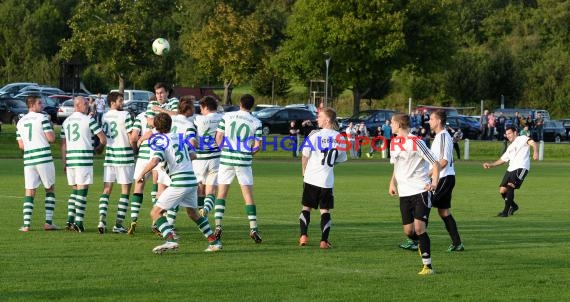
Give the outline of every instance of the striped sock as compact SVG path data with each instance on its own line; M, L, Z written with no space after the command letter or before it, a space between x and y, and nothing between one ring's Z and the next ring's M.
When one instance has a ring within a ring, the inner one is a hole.
M23 213L24 227L30 227L32 214L33 214L34 202L34 197L30 196L26 196L24 197L23 206Z
M255 230L257 230L257 222L256 209L256 205L246 205L245 207L245 211L248 217L250 226L250 229Z
M52 192L48 192L46 193L45 204L45 223L52 225L54 213L55 207L55 194Z
M321 215L321 229L322 233L321 237L321 241L325 241L328 242L329 232L330 234L331 222L331 217L330 213L324 213L322 214Z
M168 239L173 237L172 228L172 227L168 222L167 220L163 215L156 220L156 225L158 229L161 233L164 239Z
M121 196L118 203L117 213L116 224L117 226L121 226L125 220L129 205L129 195L127 194L121 194Z
M99 203L99 211L100 221L105 223L107 214L109 201L109 195L107 194L103 194L100 196Z
M68 215L67 222L69 223L73 223L75 222L76 210L75 205L77 193L77 189L73 189L72 192L69 197L68 202L67 208L68 210Z
M226 203L225 199L216 199L215 202L215 208L214 206L215 212L215 222L216 226L220 226L222 222L225 211L225 203Z
M168 221L168 222L174 229L175 225L177 216L178 209L179 211L179 206L174 207L174 208L167 210L167 214L166 217Z
M205 214L208 214L212 209L214 207L215 197L213 194L209 194L205 197L204 201L204 205L203 210Z
M207 238L213 234L213 233L209 224L209 222L207 218L206 217L202 217L195 221L195 222L198 227L200 230L204 235Z
M157 201L157 197L156 199L158 189L158 185L157 183L153 183L151 189L151 198L153 206Z
M131 221L136 222L138 221L139 213L143 199L143 194L141 193L134 193L132 197L131 204Z
M76 225L81 226L83 225L87 200L87 189L83 189L81 190L77 190L75 209L76 213L75 220Z

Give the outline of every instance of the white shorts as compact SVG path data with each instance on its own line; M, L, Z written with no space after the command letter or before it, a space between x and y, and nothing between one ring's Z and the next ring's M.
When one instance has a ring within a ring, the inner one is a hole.
M218 185L217 177L218 179L218 173L220 160L218 157L213 159L203 160L196 160L192 161L194 172L197 178L197 181L203 184L208 185Z
M55 169L53 161L48 163L44 163L39 165L27 166L24 167L25 185L25 189L37 189L41 183L44 187L44 188L48 189L55 185Z
M197 187L196 186L192 187L169 187L161 194L156 203L155 206L159 207L165 210L171 209L177 206L188 208L197 208Z
M167 174L165 170L161 169L159 169L157 170L158 174L157 183L160 184L167 186L170 186L171 182L169 175Z
M134 181L135 181L139 180L137 178L142 172L146 166L148 164L149 160L143 159L137 159L134 171L133 177ZM152 174L151 172L147 172L145 176L144 175L144 180L147 181Z
M93 168L91 165L90 167L84 166L78 167L67 167L66 170L68 185L72 186L77 185L91 185L93 182Z
M229 166L221 164L219 167L218 178L218 183L227 185L231 184L235 176L237 176L238 182L241 185L246 185L253 186L253 175L251 166Z
M122 184L132 184L134 176L134 166L104 166L104 174L103 181L106 182Z

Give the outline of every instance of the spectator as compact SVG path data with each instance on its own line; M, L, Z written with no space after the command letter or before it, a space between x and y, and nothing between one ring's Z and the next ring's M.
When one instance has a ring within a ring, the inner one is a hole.
M356 131L356 136L358 140L358 144L355 146L357 155L357 158L361 158L362 154L362 144L363 140L362 137L369 137L369 135L368 131L364 122L361 122L358 126L358 127Z
M488 116L489 112L488 110L484 110L483 114L481 116L480 120L481 138L482 140L486 140L487 139L488 131Z
M292 120L291 122L290 120L289 135L291 136L292 144L291 143L292 149L292 154L294 158L297 158L298 154L298 146L299 136L300 130L296 121Z
M495 130L496 122L494 113L490 113L488 116L488 140L494 140L495 134L496 128Z
M535 129L537 137L537 141L543 141L543 136L544 128L543 130L544 124L544 118L543 118L541 113L539 112L537 115L535 122Z

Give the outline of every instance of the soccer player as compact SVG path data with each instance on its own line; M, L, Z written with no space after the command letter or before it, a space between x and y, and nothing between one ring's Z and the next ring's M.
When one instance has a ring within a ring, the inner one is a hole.
M68 201L68 216L66 227L69 230L74 230L80 232L84 232L84 217L87 200L88 188L93 182L93 159L94 153L101 153L107 142L106 138L94 117L87 115L88 107L86 100L81 95L74 98L74 112L63 122L61 130L61 153L62 161L67 177L68 183L73 189ZM97 136L99 140L99 145L94 150L93 141L93 136Z
M203 199L203 207L200 211L200 215L205 216L211 211L214 206L217 184L218 172L220 161L220 151L215 141L216 130L223 116L217 112L218 102L213 96L206 96L200 100L201 115L195 115L194 124L196 131L196 137L191 141L196 149L196 158L193 163L198 181L198 203L200 206L200 199Z
M196 189L197 183L186 144L179 145L174 142L178 142L178 134L171 132L172 120L168 114L160 113L155 116L154 123L157 131L166 139L171 142L166 146L158 146L153 153L149 162L143 171L137 176L138 181L143 181L145 175L161 162L165 162L169 169L168 173L171 180L170 186L159 196L158 200L151 210L151 219L155 221L158 228L166 242L154 248L153 253L161 254L164 252L178 249L178 244L172 231L172 227L163 215L166 210L179 206L186 207L188 216L193 220L209 242L206 252L214 252L222 249L221 241L214 236L207 218L199 216L197 212L197 195Z
M429 122L431 128L436 134L431 146L431 150L439 161L440 169L438 185L432 197L432 205L437 208L439 216L441 217L453 243L448 248L447 252L459 251L463 251L464 247L458 231L456 222L450 211L451 206L452 192L455 185L455 174L453 158L453 139L445 128L447 115L444 110L437 110L431 113Z
M538 160L538 150L536 142L524 135L518 136L516 128L513 125L506 128L506 135L509 142L511 142L506 151L499 159L492 163L486 162L482 164L485 169L489 169L501 165L506 162L510 162L499 187L499 192L505 202L504 209L498 213L497 217L507 217L514 214L519 208L514 199L515 195L515 190L520 188L530 168L530 152L529 147L533 147L533 159Z
M18 121L16 129L16 137L19 147L23 152L24 171L25 183L25 195L23 203L23 226L18 229L23 232L30 232L31 219L34 207L34 199L36 194L36 190L41 182L45 189L45 217L44 230L48 231L60 229L53 222L53 218L55 207L55 167L54 167L50 144L55 142L55 136L52 125L47 116L41 113L43 108L43 103L41 98L36 95L31 95L26 98L26 102L29 112Z
M320 249L326 249L332 248L328 239L331 226L331 215L330 211L334 208L334 197L333 193L334 177L334 168L335 164L343 162L347 160L347 155L345 151L339 151L337 147L339 143L337 139L339 132L335 130L336 122L336 113L332 108L324 107L318 113L317 124L322 129L313 131L301 146L302 158L302 169L304 184L303 183L302 209L299 217L300 227L300 233L299 246L306 246L308 243L308 227L310 223L310 214L312 209L320 208L321 220L321 232Z
M117 183L121 185L121 194L118 204L117 214L115 224L112 229L114 233L126 233L127 229L123 225L129 205L129 196L131 185L133 181L134 165L134 148L136 148L137 137L132 134L133 126L133 122L128 112L123 110L123 95L117 92L112 92L108 95L107 100L110 110L103 115L102 122L102 127L107 139L107 145L104 164L104 175L103 179L104 183L103 193L100 197L99 202L99 217L98 231L103 235L106 231L106 220L109 201L109 197L112 192L113 183Z
M147 133L151 133L152 129L147 122L146 112L142 112L135 118L132 135L136 138L138 138L137 145L139 149L134 172L134 177L138 176L140 173L146 166L150 160L151 150L148 143L148 137ZM146 182L152 175L152 173L146 173L143 182L135 181L130 204L131 214L131 223L127 232L127 234L132 235L134 234L137 226L140 210L144 199L144 187ZM146 140L141 138L146 137Z
M222 232L222 222L225 210L226 199L230 185L236 176L240 185L245 204L245 211L248 217L250 226L250 237L257 243L261 243L262 239L258 232L256 208L253 196L253 177L252 166L253 155L259 151L261 144L262 126L260 121L252 115L250 111L254 104L254 97L248 94L244 94L240 99L240 110L232 112L225 113L217 129L216 138L216 144L220 147L221 151L220 167L218 173L218 191L217 198L215 202L215 218L216 228L214 233L217 239L221 238Z
M397 137L392 139L391 157L390 161L394 166L394 170L389 187L389 195L394 196L399 195L403 227L404 232L410 239L419 241L418 249L422 258L423 268L418 274L427 275L434 273L431 262L430 241L427 231L427 226L431 205L431 194L437 188L439 177L439 163L435 156L420 138L409 134L409 128L410 120L407 114L397 114L392 117L392 128ZM433 165L430 183L429 171L429 164Z

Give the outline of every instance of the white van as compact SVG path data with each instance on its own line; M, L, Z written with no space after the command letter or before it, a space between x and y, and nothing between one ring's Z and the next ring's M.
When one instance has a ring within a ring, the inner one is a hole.
M131 102L136 100L139 101L148 101L150 97L154 96L154 93L150 91L142 90L131 90L125 89L123 93L124 97L124 105L126 105ZM110 91L112 92L119 92L118 88L113 90Z

